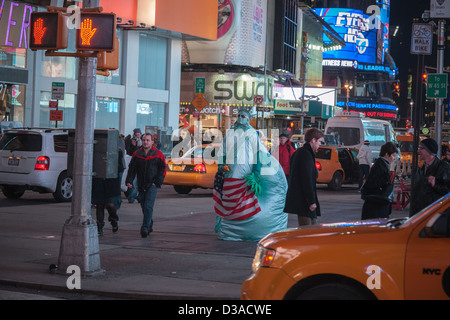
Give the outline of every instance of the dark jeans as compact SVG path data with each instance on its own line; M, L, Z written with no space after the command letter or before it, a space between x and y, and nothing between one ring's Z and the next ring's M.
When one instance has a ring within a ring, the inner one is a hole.
M367 164L360 164L359 167L360 171L359 188L360 190L364 182L364 178L365 179L367 180L368 174L369 176L370 166Z
M150 230L151 223L152 221L153 209L156 198L158 188L154 185L152 185L149 189L139 194L138 196L142 210L143 214L143 222L141 228L142 231L149 232Z

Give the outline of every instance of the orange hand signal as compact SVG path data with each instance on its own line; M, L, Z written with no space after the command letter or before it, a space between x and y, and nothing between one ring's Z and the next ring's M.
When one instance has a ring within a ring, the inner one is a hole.
M47 28L45 27L43 27L43 20L42 18L38 18L34 23L34 29L33 36L35 40L35 44L37 45L41 45L42 43L42 39L45 33Z
M93 37L97 30L97 28L92 29L92 20L88 18L81 22L81 33L80 33L82 41L82 45L90 45L90 41L92 37Z

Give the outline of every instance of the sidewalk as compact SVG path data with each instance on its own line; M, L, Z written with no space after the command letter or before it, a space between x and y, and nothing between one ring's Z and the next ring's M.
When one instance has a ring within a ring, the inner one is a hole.
M105 298L140 299L239 299L242 282L250 275L253 257L256 247L256 242L235 242L218 240L214 229L216 216L211 211L212 197L204 195L173 198L171 189L167 196L162 195L157 201L154 230L149 237L142 239L139 233L140 223L142 215L138 204L123 203L119 213L119 232L114 235L108 222L105 226L105 234L99 238L101 267L105 272L95 276L81 277L81 290L67 290L66 281L71 274L65 274L65 270L60 270L59 274L50 274L49 269L50 264L57 264L63 223L70 216L70 204L55 203L50 200L17 201L10 206L0 207L0 249L2 253L0 264L0 284L44 290L71 292L75 294L100 296ZM326 222L334 221L357 220L362 206L359 193L351 190L340 193L329 193L333 198L326 201L322 195L321 207L328 210ZM288 226L295 226L295 220L290 216ZM395 216L404 215L398 211ZM3 295L0 289L0 300ZM195 205L190 203L194 199Z

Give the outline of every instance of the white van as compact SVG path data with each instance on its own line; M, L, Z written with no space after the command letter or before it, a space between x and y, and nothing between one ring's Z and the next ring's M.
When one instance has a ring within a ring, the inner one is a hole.
M334 136L337 145L342 145L347 147L360 148L365 140L370 141L370 148L372 152L373 159L379 157L380 148L384 144L389 141L397 144L394 130L391 124L387 121L369 118L365 118L364 114L353 112L339 112L336 116L328 119L325 129L325 134Z

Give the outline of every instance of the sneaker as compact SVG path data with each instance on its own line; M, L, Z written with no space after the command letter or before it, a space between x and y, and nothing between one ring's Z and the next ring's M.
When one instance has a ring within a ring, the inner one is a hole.
M142 238L146 238L148 236L148 232L146 230L142 229L141 228L140 233Z

